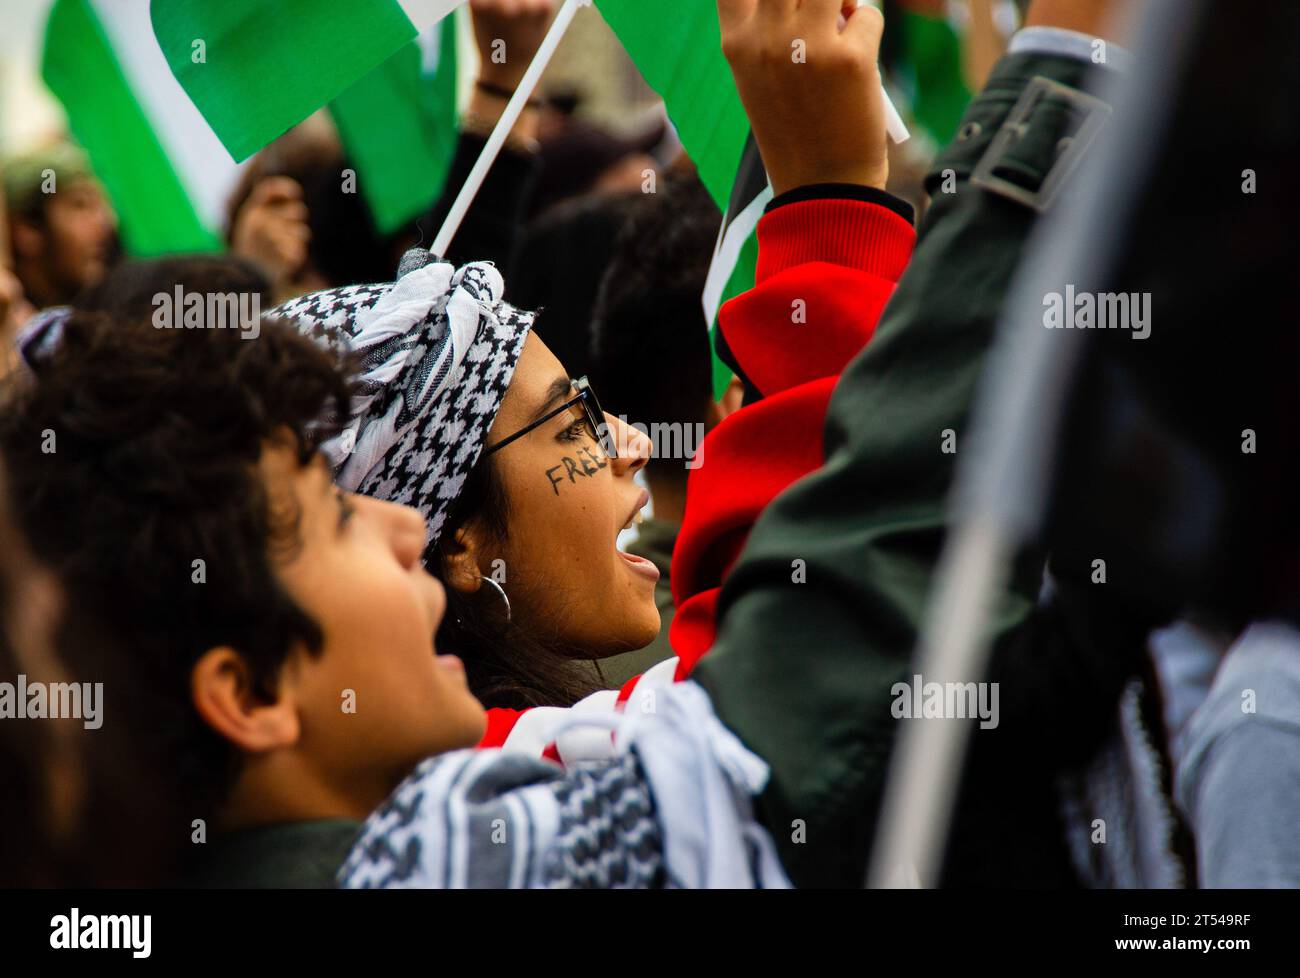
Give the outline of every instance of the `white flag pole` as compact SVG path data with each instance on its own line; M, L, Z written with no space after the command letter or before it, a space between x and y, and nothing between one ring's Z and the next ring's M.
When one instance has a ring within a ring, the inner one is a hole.
M886 131L895 144L900 144L910 139L910 133L894 104L883 82L882 76L881 90L886 118ZM871 0L857 0L857 7L861 7L867 4Z
M505 143L507 136L514 127L579 8L591 5L592 0L566 0L489 138L430 248L431 252L445 258L450 245L491 168Z

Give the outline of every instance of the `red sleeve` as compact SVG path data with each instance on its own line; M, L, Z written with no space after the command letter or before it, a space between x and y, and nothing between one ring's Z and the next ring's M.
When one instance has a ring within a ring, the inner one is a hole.
M487 718L487 726L484 734L477 747L481 748L494 747L502 747L517 722L525 711L505 708L491 708L486 710Z
M815 200L782 206L765 216L758 225L759 248L755 288L726 304L719 313L719 325L741 369L765 397L817 379L838 376L870 338L881 313L907 263L916 238L909 222L882 205L850 200Z
M755 288L723 306L718 322L741 369L765 397L731 415L706 436L688 482L685 518L675 546L670 578L676 609L670 632L671 645L680 658L678 677L684 676L713 643L717 592L758 516L775 495L822 464L822 432L827 406L840 373L867 342L911 254L916 234L908 222L886 206L855 200L824 199L788 204L765 215L758 227L759 253Z

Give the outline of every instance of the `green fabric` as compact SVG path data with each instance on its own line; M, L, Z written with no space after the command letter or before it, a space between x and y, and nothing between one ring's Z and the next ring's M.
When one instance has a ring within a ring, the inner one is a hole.
M936 193L911 262L866 349L847 369L831 401L825 431L826 465L779 496L762 514L723 590L718 641L693 675L709 690L721 719L772 766L761 809L792 879L799 885L861 886L897 722L891 715L892 684L911 679L910 662L943 538L955 456L940 451L945 429L956 431L958 450L964 450L969 408L1005 293L1035 216L1032 211L971 186L966 179L1030 77L1037 74L1078 85L1085 66L1069 60L1021 55L1004 59L967 116L982 123L981 133L941 154L929 175L932 193L947 166L959 171L956 194ZM1042 579L1042 564L1029 561L1018 571L995 618L995 663L1029 619ZM1030 136L1049 151L1061 133L1033 123ZM791 583L793 559L806 561L806 583Z
M355 164L362 192L380 234L389 234L429 210L442 192L458 141L456 18L448 16L435 29L439 53L435 72L425 73L425 52L418 41L409 44L329 104L349 159Z
M657 0L652 4L639 0L596 0L596 5L650 87L662 97L668 113L703 182L720 209L725 212L736 172L749 132L749 124L722 51L716 5L695 0Z
M244 160L352 85L417 36L415 27L395 0L353 0L343 3L312 0L154 0L150 10L155 35L174 75L237 162ZM195 42L204 42L204 61L194 63Z
M235 832L215 840L188 882L194 887L225 889L315 889L332 887L337 873L360 831L361 823L352 819L333 818L280 824Z
M725 216L750 127L722 50L716 3L699 0L596 0L596 5L650 87L660 95L671 120L702 181ZM756 237L751 235L723 294L723 302L753 287L757 250ZM714 353L712 374L714 399L720 399L731 379L731 371ZM709 324L716 337L716 323Z
M106 35L88 0L55 0L47 23L42 64L42 78L66 109L72 133L86 149L118 215L124 248L135 257L150 257L168 253L214 251L222 246L215 234L204 226L127 80Z
M655 601L661 617L660 631L654 641L643 649L604 659L599 662L600 677L609 688L620 687L632 678L642 674L655 665L675 656L668 638L674 611L674 605L669 574L675 541L680 530L680 524L663 520L647 519L638 528L637 538L626 548L629 553L647 558L655 564L661 575L655 587Z
M913 116L937 144L944 145L953 138L972 94L965 83L961 38L946 18L904 10L902 28L903 63Z

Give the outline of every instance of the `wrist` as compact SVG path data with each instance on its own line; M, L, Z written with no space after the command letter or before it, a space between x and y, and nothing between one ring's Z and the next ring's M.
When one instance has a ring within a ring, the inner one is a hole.
M461 116L460 125L462 130L486 138L490 135L503 114L507 101L476 88L465 111ZM526 106L507 137L507 147L517 152L531 155L538 151L539 122L538 113L535 108Z
M508 65L495 65L486 60L481 67L476 79L476 83L513 92L522 80L524 72Z
M499 100L504 104L508 103L516 94L516 88L496 84L480 78L475 83L475 90L491 97ZM530 96L526 103L529 108L541 108L541 99L535 96Z
M878 165L848 164L839 165L793 166L787 167L779 165L769 168L769 177L775 197L805 187L824 184L844 184L861 186L883 191L888 181L888 163L884 162Z

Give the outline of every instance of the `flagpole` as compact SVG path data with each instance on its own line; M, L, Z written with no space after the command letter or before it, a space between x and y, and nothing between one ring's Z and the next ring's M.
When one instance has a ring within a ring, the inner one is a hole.
M452 242L477 194L505 143L507 137L522 113L539 81L580 7L590 6L593 0L566 0L501 116L431 246L430 251L440 257L445 257Z
M893 102L881 76L881 90L886 120L886 131L895 144L900 144L910 139L910 133L905 123ZM862 7L872 0L857 0L857 7Z

